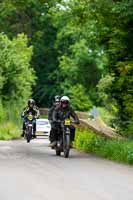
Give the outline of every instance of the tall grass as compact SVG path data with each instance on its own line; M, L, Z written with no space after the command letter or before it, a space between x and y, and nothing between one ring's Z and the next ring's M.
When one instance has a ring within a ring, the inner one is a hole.
M5 140L16 139L20 137L21 133L21 128L22 124L20 116L20 113L21 107L20 107L16 104L9 103L4 106L3 107L1 103L0 104L0 112L1 110L0 115L0 138L1 140Z
M108 139L102 136L99 136L97 135L93 132L88 129L86 130L78 130L76 134L76 138L74 144L74 145L77 149L82 150L88 153L94 153L99 156L101 156L110 160L116 161L122 163L133 164L133 141L129 140L124 140Z
M15 124L20 128L22 123L21 116L22 108L23 107L18 104L9 104L5 106L6 114L7 117L7 121L11 122Z
M16 139L20 137L20 129L19 131L18 126L11 122L6 122L0 125L0 140L5 140Z

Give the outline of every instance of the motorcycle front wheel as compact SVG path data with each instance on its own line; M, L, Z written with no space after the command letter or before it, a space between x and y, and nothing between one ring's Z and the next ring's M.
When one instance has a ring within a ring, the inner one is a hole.
M64 148L63 149L64 153L64 157L67 158L69 157L70 147L70 135L65 135L64 140L64 146L63 144Z
M28 127L28 130L26 132L26 137L27 143L30 143L30 141L32 138L32 127Z

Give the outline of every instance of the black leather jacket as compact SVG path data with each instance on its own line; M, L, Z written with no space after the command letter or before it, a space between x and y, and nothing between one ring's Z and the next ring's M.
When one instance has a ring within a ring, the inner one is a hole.
M56 106L54 104L49 110L48 115L48 119L51 123L53 120L53 111L55 110Z
M53 112L53 121L56 122L60 121L64 121L65 118L69 118L72 117L74 119L75 123L79 124L79 122L80 124L79 119L77 115L72 108L73 107L68 106L70 107L63 108L60 106L59 106L55 108Z

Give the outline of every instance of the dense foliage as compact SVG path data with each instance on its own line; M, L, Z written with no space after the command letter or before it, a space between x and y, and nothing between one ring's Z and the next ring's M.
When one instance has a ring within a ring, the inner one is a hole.
M32 92L32 86L35 81L35 74L34 70L30 67L30 62L32 54L32 47L28 47L27 44L28 43L27 38L24 34L20 34L15 38L11 40L4 34L2 32L0 35L0 122L4 123L0 126L0 139L4 139L5 138L7 139L19 137L20 133L18 134L19 131L15 132L13 132L17 129L13 122L18 123L20 116L20 109L22 109L22 105L27 101ZM10 123L7 122L10 121Z
M15 36L19 33L24 32L28 36L30 44L32 44L34 48L34 52L32 62L34 68L38 77L36 86L34 88L34 92L33 96L41 106L47 106L54 95L58 93L62 95L67 93L71 95L71 86L77 84L81 84L83 88L84 92L80 91L84 96L86 100L85 104L86 104L90 95L91 100L96 101L97 96L95 87L99 79L101 74L101 69L97 68L98 58L96 59L98 52L92 52L91 47L88 46L88 43L91 39L91 37L88 38L87 33L85 30L84 24L80 26L77 21L74 28L74 23L78 10L76 12L72 9L75 9L73 2L71 6L71 10L66 8L62 5L64 1L47 1L39 0L15 1L7 0L1 2L0 9L0 13L1 25L0 30L5 32L11 38ZM82 106L85 111L90 106ZM79 108L79 104L75 107ZM84 28L84 31L81 30Z
M18 101L23 102L28 98L31 93L31 86L33 83L35 78L34 73L34 72L30 67L30 62L32 54L32 47L27 47L27 38L25 35L21 34L12 40L8 39L7 35L1 34L0 35L0 90L1 98L3 102L7 101L7 102L11 101L12 102Z
M2 101L12 101L20 100L24 101L31 93L31 87L34 83L35 77L34 70L37 76L36 83L33 88L33 96L36 100L39 106L49 106L53 96L57 94L71 96L73 106L77 109L84 111L89 110L92 105L103 106L115 116L113 123L116 128L124 135L132 135L133 131L133 50L133 0L127 0L61 0L0 0L0 44L0 54L2 54L0 62L0 89ZM32 68L29 68L30 64L30 60L32 53L32 48L27 46L27 41L29 46L33 46L33 54L31 62ZM0 110L2 110L1 103L0 104ZM1 48L3 44L5 48Z

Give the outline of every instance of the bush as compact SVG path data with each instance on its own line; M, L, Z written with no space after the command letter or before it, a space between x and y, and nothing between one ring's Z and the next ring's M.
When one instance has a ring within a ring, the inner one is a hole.
M9 122L5 123L1 125L0 126L0 140L5 140L16 139L20 137L20 131L17 126L13 123Z
M90 110L91 106L92 108L92 103L88 95L87 95L83 86L79 84L78 84L74 86L71 86L70 91L69 89L69 93L68 95L70 96L71 102L74 108L79 111L86 111Z
M128 140L124 140L108 139L102 136L99 136L97 135L93 132L87 129L81 132L81 130L78 130L76 134L76 138L74 144L77 149L82 150L86 152L90 152L94 153L99 156L101 156L108 159L123 163L132 164L133 164L133 141Z
M0 102L0 140L4 140L15 139L20 137L20 129L22 125L21 119L20 116L20 112L22 105L16 104L12 102L7 103L4 105L3 106L1 99Z
M34 85L36 77L35 74L34 70L31 68L30 63L32 57L33 51L33 50L32 46L28 46L28 39L26 35L22 34L18 34L17 37L10 40L4 33L0 33L0 93L4 104L5 103L10 101L15 102L19 102L24 103L31 94L32 92L32 86Z
M1 99L0 100L0 122L3 122L5 120L6 116L5 111L4 111Z
M107 125L112 126L113 126L112 121L113 123L114 115L113 111L111 112L112 111L109 112L106 108L102 107L98 107L97 109L100 116Z

